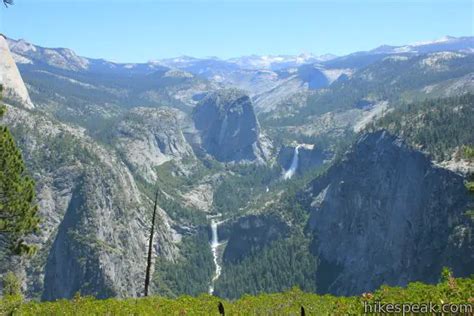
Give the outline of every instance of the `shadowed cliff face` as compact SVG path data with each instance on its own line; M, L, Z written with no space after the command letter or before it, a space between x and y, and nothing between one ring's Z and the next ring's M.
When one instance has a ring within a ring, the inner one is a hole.
M203 148L217 159L224 162L248 160L246 161L265 160L266 155L262 147L259 139L260 135L260 130L251 100L248 96L237 90L229 89L210 94L201 101L194 110L193 117L196 129L200 131Z
M468 218L463 216L468 198L462 177L447 170L435 167L422 153L410 149L399 139L382 130L362 137L338 164L332 167L324 177L312 183L312 211L309 226L313 233L313 250L320 259L318 291L350 295L372 290L383 284L404 285L410 281L434 282L438 280L442 266L451 266L456 276L465 276L474 272L472 225Z
M328 79L320 69L318 69L312 65L303 65L298 68L298 74L300 78L304 82L308 84L308 88L311 89L318 89L326 87L330 84Z

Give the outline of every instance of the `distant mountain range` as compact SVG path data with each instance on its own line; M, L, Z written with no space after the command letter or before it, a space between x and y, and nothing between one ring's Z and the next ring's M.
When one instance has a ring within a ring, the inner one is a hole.
M318 56L311 54L289 55L253 55L227 59L221 59L217 57L199 58L187 56L155 60L144 63L120 63L99 59L80 57L74 51L64 48L46 48L32 44L22 39L18 40L7 39L17 63L32 63L40 59L52 66L76 71L85 70L97 71L107 69L111 71L151 72L162 66L186 70L196 74L206 73L206 70L219 68L220 69L234 70L238 69L259 70L267 69L275 71L290 68L298 67L304 64L313 64L317 63L324 64L337 60L346 59L356 56L360 56L384 54L411 54L428 53L440 51L455 51L469 53L474 53L474 36L460 37L446 36L437 40L422 42L400 46L383 45L368 51L357 52L344 56L339 56L328 54Z
M397 46L383 45L376 48L367 53L381 53L385 54L388 53L392 54L407 53L430 53L440 51L457 51L461 52L470 53L474 52L474 37L470 36L462 37L458 37L446 36L437 40L431 41L420 42L408 45L401 46Z
M470 54L474 52L474 37L453 37L447 36L438 40L401 46L394 46L384 45L369 51L357 52L344 56L337 56L329 54L317 56L311 54L264 56L254 55L228 59L221 59L216 57L202 58L197 58L186 56L151 61L146 63L120 63L78 56L74 51L64 48L46 48L29 43L24 40L7 39L14 59L19 65L29 69L41 69L48 72L65 71L94 74L101 73L111 76L122 75L126 76L147 75L165 72L167 77L190 78L194 76L205 79L222 86L230 86L245 90L255 102L257 111L267 111L275 105L276 99L281 99L297 92L323 88L328 86L342 75L349 76L356 70L382 59L388 55L410 55L423 54L444 51L453 51ZM166 72L171 69L178 70L173 72Z

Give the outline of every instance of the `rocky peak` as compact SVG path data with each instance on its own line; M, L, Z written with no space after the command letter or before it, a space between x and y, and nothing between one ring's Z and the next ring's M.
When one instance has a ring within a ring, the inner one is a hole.
M33 62L32 60L27 57L24 56L26 56L30 53L32 53L36 52L36 48L34 45L27 42L22 39L16 41L5 37L10 50L10 52L14 60L17 64L32 64Z
M194 110L193 117L196 129L200 131L203 148L217 159L221 161L265 161L268 154L261 140L260 129L254 110L253 104L249 97L241 91L236 89L223 89L208 95L201 100Z
M24 83L14 60L10 51L6 38L2 35L0 35L0 83L4 89L4 97L16 102L21 103L25 107L30 109L35 108L31 100L26 87Z
M12 53L18 55L31 62L35 60L57 68L68 70L77 71L87 70L89 67L90 61L86 58L78 56L75 52L70 49L64 48L46 48L34 45L29 43L24 40L18 40L8 39L8 40Z
M36 46L32 45L34 44L29 43L22 39L16 41L9 39L7 39L9 45L11 49L11 51L13 51L17 53L22 53L24 54L30 52L35 52L37 51Z

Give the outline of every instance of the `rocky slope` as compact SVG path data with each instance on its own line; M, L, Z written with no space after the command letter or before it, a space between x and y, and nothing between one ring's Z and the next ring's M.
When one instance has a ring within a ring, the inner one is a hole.
M9 39L8 41L11 49L14 54L14 58L20 63L26 63L31 64L35 62L45 63L50 66L60 68L66 70L80 71L88 69L91 62L85 58L78 56L71 49L61 48L53 49L36 46L23 40L15 40Z
M31 237L32 241L39 246L39 254L27 263L26 267L29 295L33 296L40 295L45 299L53 299L72 296L78 291L103 297L114 296L135 296L140 294L142 290L144 263L143 257L146 250L147 231L151 202L138 188L133 176L126 166L116 157L84 134L83 130L74 129L60 123L52 121L40 115L9 106L4 123L11 128L22 150L26 162L36 181L41 223L40 234ZM160 210L160 226L155 243L155 251L159 254L172 258L176 253L174 234L170 226L170 221L165 212Z
M314 181L309 190L312 197L309 227L313 235L313 252L321 259L318 268L318 291L351 295L373 290L382 284L405 285L410 281L436 282L443 266L451 266L456 276L468 275L474 272L474 243L472 239L472 222L464 215L469 197L461 176L442 168L435 167L425 155L410 148L401 139L390 135L385 130L362 136L350 152L323 177Z
M113 132L112 140L126 162L132 168L133 172L139 175L147 181L151 183L155 182L157 177L155 168L165 162L173 160L179 163L182 159L195 157L193 151L185 138L183 132L186 128L186 123L187 119L184 113L175 109L162 107L158 109L148 108L136 108L128 112L118 123Z
M28 297L41 297L48 300L65 297L70 298L77 292L103 297L116 296L136 296L142 294L148 233L151 202L149 198L138 186L134 175L116 153L108 147L102 145L87 135L86 130L68 125L51 118L48 114L31 108L25 99L16 98L14 104L7 107L7 112L1 123L11 129L20 148L27 165L37 184L37 199L41 221L40 232L27 238L38 247L38 254L31 259L24 260L21 266L12 267L24 277ZM181 238L172 227L173 223L160 207L159 212L159 224L154 244L155 254L173 260L178 254L177 244ZM0 67L8 91L27 91L8 49L3 49ZM6 46L2 36L0 45ZM13 99L7 94L9 103Z
M51 114L58 119L64 122L77 124L94 133L113 121L133 107L153 107L168 106L190 112L192 107L197 103L196 97L215 88L215 84L182 70L172 69L156 63L138 64L126 64L116 63L77 56L74 52L68 49L56 48L44 48L21 40L17 41L9 39L8 42L15 60L29 89L30 95L37 107Z
M259 124L255 115L252 103L249 97L239 90L230 89L228 90L220 90L205 97L196 107L193 113L193 119L197 130L201 132L202 145L208 153L212 155L218 160L226 162L235 161L256 161L263 162L268 159L268 143L262 141L262 137Z

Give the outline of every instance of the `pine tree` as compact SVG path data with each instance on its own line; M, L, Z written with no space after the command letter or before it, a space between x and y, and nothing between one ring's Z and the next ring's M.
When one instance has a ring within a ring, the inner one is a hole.
M39 220L37 213L37 207L34 203L35 195L35 187L34 182L26 173L25 166L20 152L16 145L13 137L7 127L0 125L0 243L14 254L22 254L34 252L34 248L25 244L23 237L38 228ZM2 118L6 110L5 106L0 106L0 118ZM0 95L2 90L0 85Z

